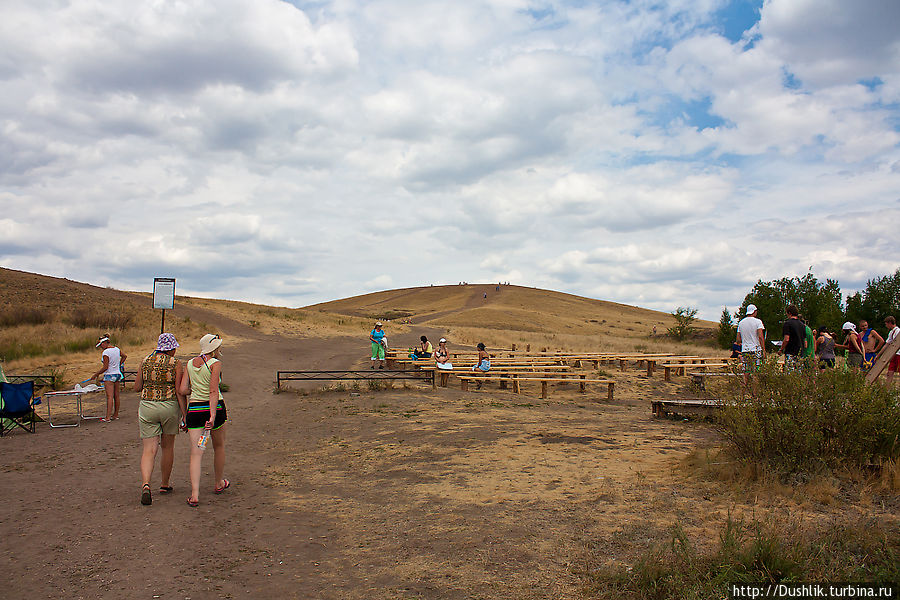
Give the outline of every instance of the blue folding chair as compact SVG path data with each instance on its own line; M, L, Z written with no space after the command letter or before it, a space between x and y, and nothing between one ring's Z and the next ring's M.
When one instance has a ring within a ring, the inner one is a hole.
M2 407L0 407L0 438L4 435L18 426L31 433L35 432L36 415L33 407L40 402L40 398L34 399L34 381L28 381L21 383L0 382L0 398L2 398Z

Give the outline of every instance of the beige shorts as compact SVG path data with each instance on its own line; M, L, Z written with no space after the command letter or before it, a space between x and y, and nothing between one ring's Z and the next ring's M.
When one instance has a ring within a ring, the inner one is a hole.
M138 413L139 419L140 437L143 439L155 437L161 434L174 435L178 433L181 419L179 406L177 400L161 401L155 401L141 400Z

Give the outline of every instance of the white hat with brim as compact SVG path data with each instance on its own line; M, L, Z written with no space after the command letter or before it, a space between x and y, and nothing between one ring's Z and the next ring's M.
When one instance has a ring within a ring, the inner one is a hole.
M747 306L746 313L747 315L751 315L752 313L757 311L758 309L755 304L750 304Z
M856 331L856 325L851 322L845 322L842 327L842 330L846 331L849 330Z
M200 341L200 354L210 354L216 350L222 344L222 340L217 334L205 334Z
M104 342L108 342L110 338L106 336L104 336L100 338L95 346L97 348L99 348Z

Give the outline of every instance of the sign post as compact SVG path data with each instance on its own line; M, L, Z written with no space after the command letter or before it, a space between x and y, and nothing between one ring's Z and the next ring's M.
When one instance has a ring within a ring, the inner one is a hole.
M154 278L153 297L153 308L162 309L161 329L160 333L165 332L165 309L174 309L175 291L175 278Z

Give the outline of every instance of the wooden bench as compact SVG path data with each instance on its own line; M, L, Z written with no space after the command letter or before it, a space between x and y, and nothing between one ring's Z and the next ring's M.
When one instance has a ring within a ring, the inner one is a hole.
M720 401L716 400L696 398L687 398L683 399L663 400L656 400L652 401L651 406L653 416L659 418L667 416L670 414L694 414L708 416L721 409L723 405Z
M454 369L446 370L437 368L433 363L432 365L421 367L422 371L430 371L432 374L432 383L433 389L436 389L439 379L441 387L447 387L450 374L463 375L471 375L474 373L471 369L472 364L467 366L461 365L454 365ZM510 373L529 373L538 370L543 370L566 371L570 368L566 365L548 365L544 366L534 365L533 366L523 365L497 367L496 369L492 366L490 373L497 374L501 376ZM506 389L506 382L500 381L501 389ZM440 374L440 378L436 377Z
M692 378L692 384L696 386L700 389L705 389L705 378L718 376L725 377L737 377L742 375L741 373L725 372L691 372L691 373L686 374Z
M520 393L519 383L525 381L541 381L541 398L545 400L548 396L548 383L580 383L580 392L586 392L586 383L607 384L607 400L613 400L615 381L607 379L589 379L583 374L576 378L568 378L558 377L555 373L547 376L530 376L539 374L533 374L529 373L527 377L517 376L490 375L486 376L470 375L457 375L461 382L461 388L464 392L469 390L468 383L472 381L511 381L513 385L513 393Z
M703 362L699 363L694 363L686 364L682 363L666 364L659 365L664 369L664 381L670 382L673 371L675 375L684 375L687 367L720 368L731 367L734 363L732 362Z

